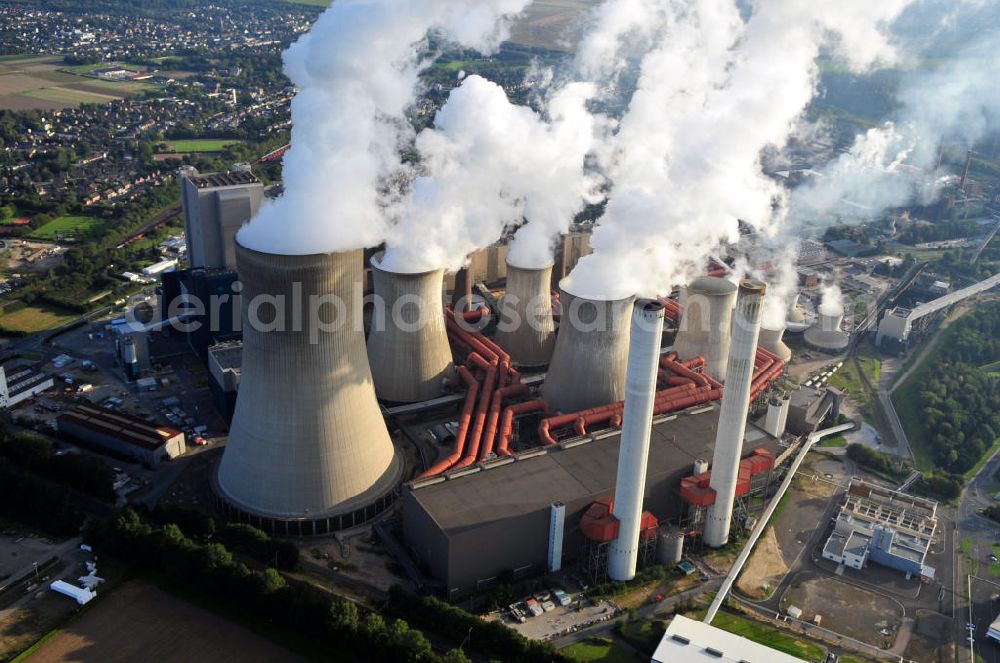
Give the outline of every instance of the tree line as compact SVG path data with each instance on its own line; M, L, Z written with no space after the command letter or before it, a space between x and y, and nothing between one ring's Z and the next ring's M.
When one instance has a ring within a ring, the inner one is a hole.
M116 518L88 532L86 538L100 553L110 554L147 572L228 607L234 613L245 614L248 620L263 620L317 649L337 653L338 660L426 663L462 663L470 660L458 649L442 654L435 652L426 636L402 619L387 620L377 613L365 610L354 603L332 595L308 583L288 581L273 567L256 572L237 559L227 546L219 542L203 543L188 537L176 524L156 525L147 522L135 511L127 510Z

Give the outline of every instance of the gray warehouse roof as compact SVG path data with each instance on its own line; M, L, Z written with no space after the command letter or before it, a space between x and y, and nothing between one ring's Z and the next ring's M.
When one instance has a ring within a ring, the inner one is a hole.
M451 534L461 533L462 529L479 527L485 522L513 518L534 512L556 500L567 502L588 497L609 490L615 483L620 431L615 431L605 438L565 448L551 447L547 453L504 464L470 475L414 488L413 495L442 530ZM695 460L712 458L719 411L717 404L707 408L699 408L653 425L647 475L647 482L691 468ZM753 429L744 445L744 453L760 446L777 451L777 442Z

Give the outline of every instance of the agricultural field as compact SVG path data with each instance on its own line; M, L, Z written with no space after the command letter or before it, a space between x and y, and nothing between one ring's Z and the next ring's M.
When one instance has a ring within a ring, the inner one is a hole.
M19 310L8 313L0 314L0 333L6 332L30 334L55 328L67 323L79 317L77 314L48 306L28 306Z
M584 12L598 4L596 0L536 0L527 9L524 16L512 26L511 42L530 47L538 47L556 50L571 50L571 43L579 38L578 20Z
M133 581L125 584L99 599L35 650L27 659L30 663L53 663L65 661L100 661L107 663L147 660L163 663L198 661L265 663L294 662L304 660L251 631L144 583Z
M219 152L231 145L240 143L243 141L231 139L195 139L191 140L181 140L171 141L166 143L167 148L166 152L178 153L180 154L210 152Z
M0 110L48 110L77 106L83 103L105 103L139 93L153 87L148 83L126 82L118 83L98 80L63 69L61 57L55 56L17 56L0 60Z
M89 216L63 216L55 219L33 232L32 237L44 240L54 240L64 237L74 237L80 239L92 238L100 235L107 227L107 221Z

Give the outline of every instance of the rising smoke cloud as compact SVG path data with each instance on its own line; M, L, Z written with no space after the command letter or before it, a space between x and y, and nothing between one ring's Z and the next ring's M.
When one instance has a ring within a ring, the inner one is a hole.
M564 230L592 196L596 181L584 168L585 157L592 147L602 121L587 110L586 103L595 94L593 85L573 82L554 92L547 102L544 114L511 103L501 86L475 75L465 78L436 116L434 128L426 129L415 140L423 171L414 181L411 194L396 210L399 220L389 231L383 268L401 272L415 272L444 267L455 271L465 263L468 253L497 241L507 228L522 226L510 246L510 262L525 267L540 267L550 262L552 237Z
M821 302L818 310L821 315L835 317L840 316L844 314L844 300L842 291L836 283L828 283L823 286L821 296Z
M813 184L796 189L792 197L793 223L802 225L835 213L842 221L855 222L877 219L886 209L916 203L926 204L935 200L946 180L933 178L940 145L957 146L963 152L1000 127L1000 97L995 92L1000 82L1000 56L997 52L1000 31L992 31L979 37L975 42L955 54L953 59L937 69L912 72L903 79L899 96L902 107L895 120L859 135L850 149L821 170L821 175Z
M284 158L284 197L264 206L254 220L239 232L239 243L258 251L296 255L341 251L379 244L389 231L384 209L387 202L380 188L385 180L401 170L400 148L413 137L405 115L419 91L419 72L429 63L421 57L430 32L450 42L487 53L495 51L508 36L509 21L529 4L528 0L338 0L318 18L312 29L284 53L285 71L299 90L292 104L292 147Z
M610 160L606 165L613 186L610 201L591 242L595 253L582 259L566 283L573 293L603 298L664 292L704 267L704 259L723 240L736 241L739 218L769 234L775 234L785 218L786 191L762 173L759 156L765 148L783 146L815 92L818 72L815 61L822 47L829 47L854 70L861 71L879 62L891 62L896 55L887 36L887 27L910 0L876 2L853 0L835 3L779 2L759 3L745 22L732 0L677 0L667 3L668 15L656 47L643 58L639 86L608 152Z

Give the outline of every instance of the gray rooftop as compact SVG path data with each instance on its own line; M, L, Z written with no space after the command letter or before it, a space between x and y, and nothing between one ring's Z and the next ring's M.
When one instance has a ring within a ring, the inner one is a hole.
M606 438L566 448L553 447L546 453L450 480L414 488L413 496L444 530L454 534L489 521L515 517L534 512L556 501L568 502L611 491L616 478L620 431L613 431ZM681 413L674 418L653 425L647 474L647 487L673 475L691 475L694 460L712 458L719 412L717 403L706 409L694 408L695 414ZM779 447L773 438L762 439L754 434L744 445L744 455L749 455L755 448L764 447L777 454Z

